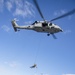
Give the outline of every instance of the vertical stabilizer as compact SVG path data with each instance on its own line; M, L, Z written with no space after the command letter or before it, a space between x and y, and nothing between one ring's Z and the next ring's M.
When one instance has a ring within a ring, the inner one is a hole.
M12 20L11 22L15 32L17 31L18 24L17 24L15 20Z

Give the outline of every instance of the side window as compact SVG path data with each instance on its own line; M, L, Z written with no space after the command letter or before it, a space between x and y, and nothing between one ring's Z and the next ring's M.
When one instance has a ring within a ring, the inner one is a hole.
M48 23L42 23L43 28L44 27L48 26Z

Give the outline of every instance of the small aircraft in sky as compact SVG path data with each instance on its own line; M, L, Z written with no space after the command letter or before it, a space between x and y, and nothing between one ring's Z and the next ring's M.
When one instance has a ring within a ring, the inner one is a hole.
M43 20L44 21L35 21L33 24L24 26L19 26L16 22L16 20L12 20L12 25L15 31L15 32L20 30L17 29L24 29L33 30L37 32L40 32L47 33L48 37L50 34L54 37L53 38L57 39L55 38L57 37L53 34L60 32L63 32L63 29L57 25L53 23L52 22L61 18L71 15L75 13L75 9L72 10L64 14L53 19L49 21L45 20L45 19L42 13L38 4L36 0L33 0L34 3L40 15Z
M35 63L34 65L29 68L37 68L37 65Z

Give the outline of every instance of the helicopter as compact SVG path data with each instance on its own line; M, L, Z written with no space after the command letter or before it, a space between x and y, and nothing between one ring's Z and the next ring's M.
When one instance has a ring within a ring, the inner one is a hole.
M63 32L63 29L57 25L53 23L52 22L61 18L63 18L67 16L71 15L75 13L75 9L72 10L64 14L53 19L49 21L45 20L45 19L42 13L38 4L37 0L33 0L34 3L40 15L43 20L44 21L36 21L30 25L23 26L19 26L16 22L16 20L12 20L11 22L13 27L15 31L15 32L20 30L17 29L22 29L33 30L37 32L40 32L47 33L47 36L52 35L55 40L56 38L57 37L53 34L60 32Z

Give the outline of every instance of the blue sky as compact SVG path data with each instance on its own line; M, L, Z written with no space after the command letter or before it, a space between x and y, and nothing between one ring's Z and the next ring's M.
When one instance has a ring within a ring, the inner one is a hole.
M50 36L48 37L46 33L39 33L32 31L26 30L22 30L18 32L15 33L11 24L11 20L15 18L19 20L17 23L20 25L24 25L33 23L36 20L42 20L33 2L33 0L0 0L0 75L75 75L75 39L75 14L69 16L52 22L58 25L62 28L64 32L55 34L58 39L54 40L52 36ZM45 0L47 1L41 0L37 0L41 10L45 18L45 19L50 20L71 10L75 8L75 0ZM35 63L36 63L38 68L32 69L30 69L30 65L31 66Z

